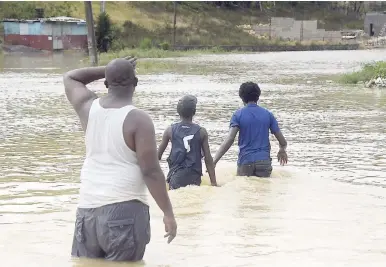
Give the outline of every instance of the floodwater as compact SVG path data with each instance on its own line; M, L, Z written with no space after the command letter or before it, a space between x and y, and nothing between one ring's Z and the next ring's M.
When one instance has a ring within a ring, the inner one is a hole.
M173 59L182 62L204 66L224 66L224 72L204 75L167 74L163 75L141 75L136 95L136 105L150 113L154 120L159 140L164 129L176 119L175 105L179 97L187 93L194 93L200 99L196 121L209 130L212 153L215 153L226 134L231 113L241 105L238 95L238 84L248 80L258 81L262 89L261 104L274 112L288 141L289 165L282 167L275 161L272 179L258 179L234 177L237 146L232 147L217 168L219 188L209 187L205 176L203 186L183 189L170 192L179 227L178 237L169 246L163 238L162 214L155 203L151 201L152 237L143 262L132 264L117 264L100 261L71 259L70 252L79 184L79 174L84 154L83 137L78 120L65 97L60 73L77 65L80 59L62 55L33 57L7 56L0 60L0 126L0 266L16 267L169 266L289 266L386 266L386 91L375 89L365 89L361 86L341 86L317 77L353 70L362 63L386 58L385 50L371 51L297 52L219 55ZM105 92L102 81L98 81L90 86L101 94ZM272 153L273 159L278 149L277 142L272 138ZM164 159L162 165L166 171Z

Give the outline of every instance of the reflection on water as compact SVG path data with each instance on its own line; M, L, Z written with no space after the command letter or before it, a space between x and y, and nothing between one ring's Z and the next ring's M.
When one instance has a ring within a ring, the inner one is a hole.
M38 72L42 73L53 72L60 72L67 69L76 68L84 64L88 60L85 60L85 53L76 51L67 51L63 53L29 53L28 55L12 54L6 54L0 57L0 69L3 69L3 71L20 72Z
M248 266L264 265L287 266L289 262L301 265L324 266L328 265L383 266L386 259L384 228L386 221L385 212L386 160L384 155L386 148L386 92L377 89L371 90L353 86L344 87L314 78L321 74L334 74L355 68L359 63L386 58L384 51L327 51L250 54L246 55L219 55L174 59L189 64L213 65L223 64L228 71L203 76L189 75L142 75L136 96L136 105L149 112L154 120L159 141L163 130L176 119L176 101L183 94L194 93L199 99L196 121L209 130L212 153L216 151L226 134L230 116L241 104L238 98L238 84L250 80L260 82L262 90L261 104L274 112L289 143L290 166L281 167L275 162L273 179L238 178L234 176L237 147L233 147L218 167L219 188L210 188L208 178L204 177L203 186L181 189L170 193L179 223L179 237L169 246L163 238L162 217L155 203L151 203L153 237L143 262L124 266ZM61 73L68 69L79 66L79 58L56 54L52 56L30 57L5 56L0 62L0 90L2 131L0 137L0 233L2 237L0 257L9 266L72 266L81 267L122 265L97 261L79 260L69 258L78 188L79 174L84 154L83 137L78 120L64 96ZM102 82L98 81L90 86L102 95L106 91ZM284 78L294 78L296 83L279 83ZM277 143L272 139L273 159L278 148ZM166 171L166 164L162 160L162 166Z

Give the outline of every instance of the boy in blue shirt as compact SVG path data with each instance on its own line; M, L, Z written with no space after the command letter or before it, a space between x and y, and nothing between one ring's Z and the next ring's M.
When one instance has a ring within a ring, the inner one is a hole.
M236 111L233 115L230 122L230 130L228 135L217 152L214 158L214 164L216 164L232 145L237 134L239 131L239 138L238 142L239 150L237 176L247 176L270 177L272 170L272 160L270 156L270 150L269 131L274 134L279 142L280 148L277 157L281 165L286 164L288 159L286 152L287 142L280 130L278 123L273 114L268 110L257 105L261 92L260 88L256 83L250 82L246 82L241 85L239 91L239 95L244 104L244 107Z

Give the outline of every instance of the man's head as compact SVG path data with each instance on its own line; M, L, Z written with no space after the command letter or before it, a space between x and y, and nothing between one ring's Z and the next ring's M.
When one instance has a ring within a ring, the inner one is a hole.
M259 99L261 92L260 88L259 87L256 83L251 82L242 83L239 89L239 95L242 100L245 104L252 102L254 102L256 103Z
M195 114L196 111L197 99L195 96L191 95L186 95L180 99L177 105L177 111L181 118L186 119L192 119Z
M129 60L120 58L121 59L117 59L110 61L106 67L105 74L105 85L111 92L130 93L134 92L135 88L137 85L138 80L135 74L135 68L133 64Z

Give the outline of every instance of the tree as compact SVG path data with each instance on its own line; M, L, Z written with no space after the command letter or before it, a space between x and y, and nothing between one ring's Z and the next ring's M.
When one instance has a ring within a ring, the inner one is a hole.
M112 26L111 20L109 16L106 12L103 12L99 14L97 21L96 33L97 43L97 47L99 52L107 52L111 44L112 40L112 33L111 24Z

